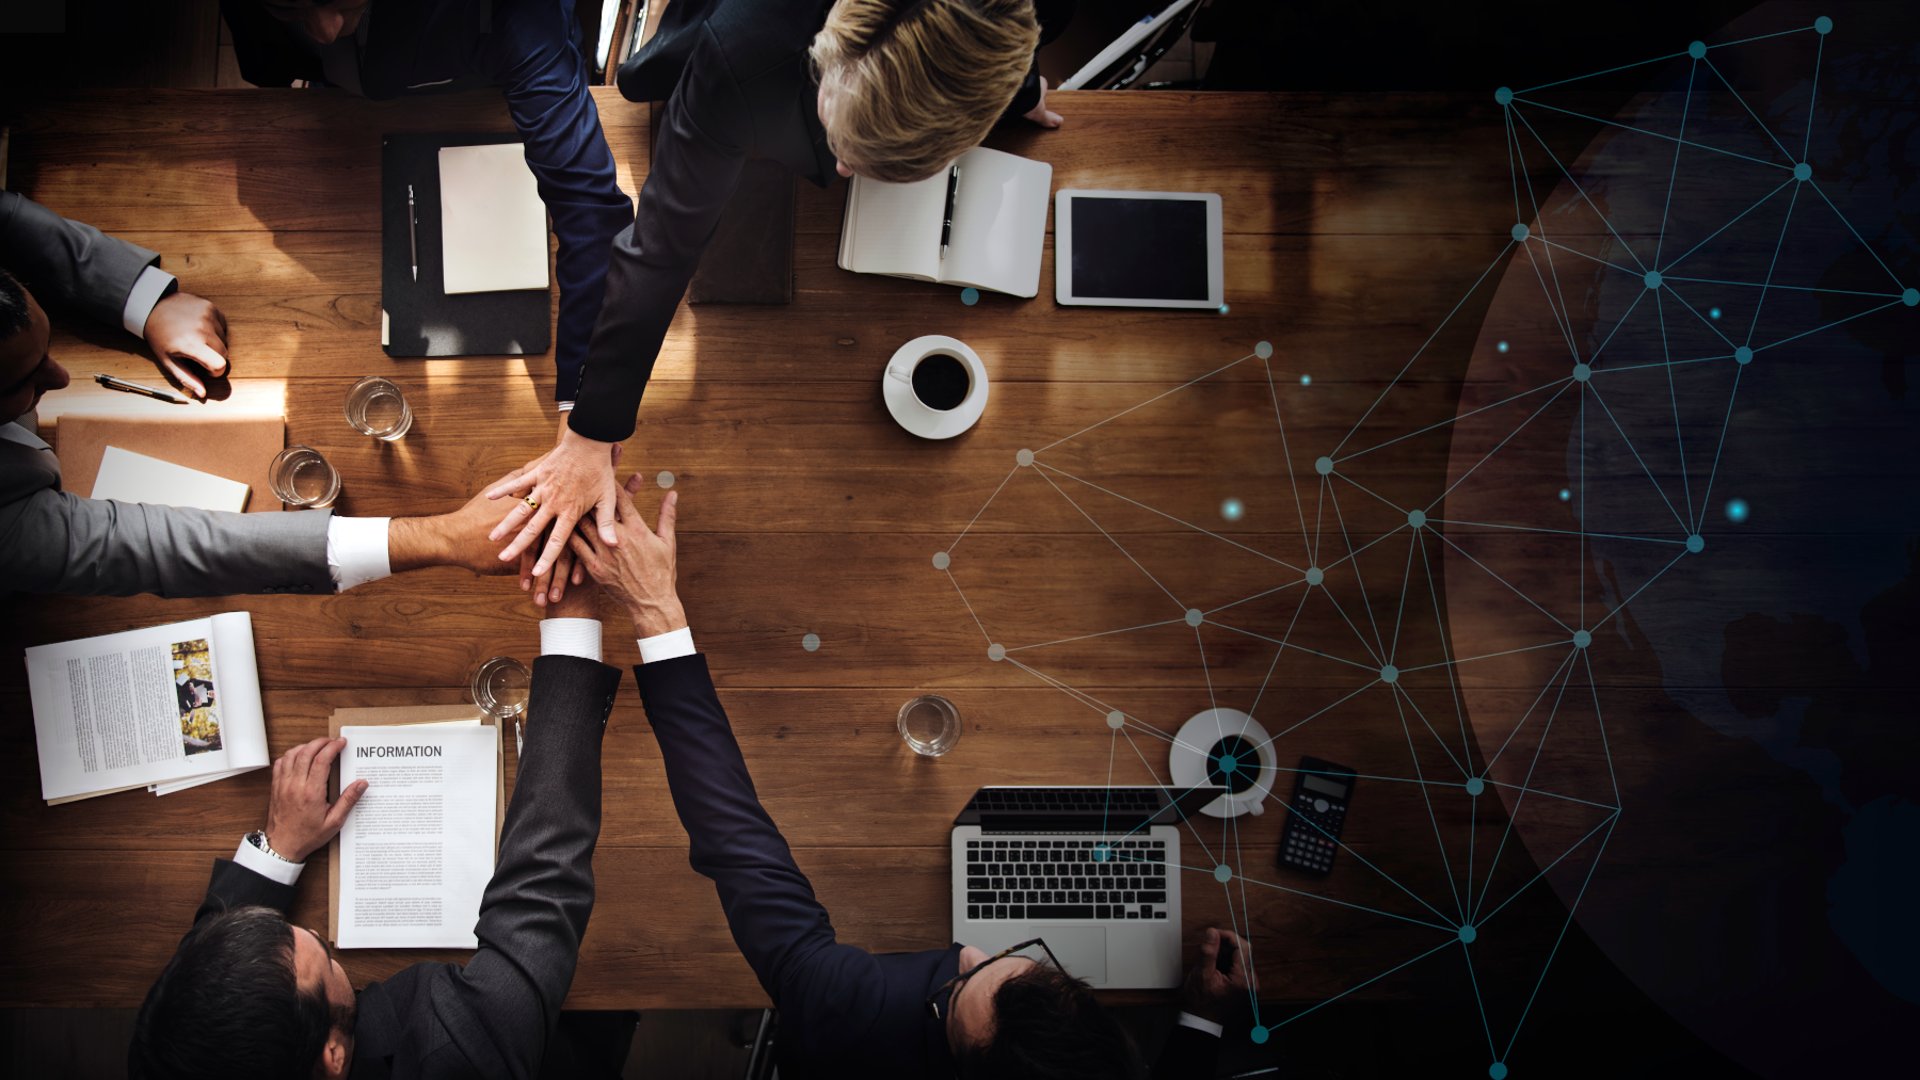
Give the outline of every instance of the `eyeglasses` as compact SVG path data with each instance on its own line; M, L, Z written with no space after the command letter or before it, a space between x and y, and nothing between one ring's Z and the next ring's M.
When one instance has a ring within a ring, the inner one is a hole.
M1038 946L1055 969L1065 970L1042 938L1033 938L1010 946L991 956L964 972L960 973L943 983L925 1002L932 1019L945 1021L951 1010L952 998L969 978L995 962L1017 954L1031 947Z

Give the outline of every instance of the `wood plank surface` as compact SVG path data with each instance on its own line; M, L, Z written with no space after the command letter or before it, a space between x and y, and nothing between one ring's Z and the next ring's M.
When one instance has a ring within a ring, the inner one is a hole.
M1378 680L1383 619L1408 651L1441 649L1445 590L1411 618L1393 610L1420 563L1402 502L1445 487L1450 420L1464 401L1491 401L1509 383L1462 384L1486 296L1475 280L1505 265L1512 209L1500 115L1489 99L1431 96L1060 93L1061 131L1003 128L989 144L1050 161L1056 186L1220 191L1226 204L1228 313L1062 309L1052 302L1050 243L1037 300L988 295L969 308L948 288L841 272L833 265L845 185L801 189L793 305L683 309L667 339L626 462L682 491L681 589L761 792L847 940L882 949L940 947L948 938L946 826L981 783L1102 782L1165 779L1170 733L1211 702L1259 712L1287 769L1308 752L1396 779L1414 758L1438 777L1473 756L1445 686L1410 670L1401 691ZM378 349L378 145L383 132L505 130L499 98L484 93L380 105L300 90L62 96L29 106L13 135L12 184L53 208L157 249L185 287L219 303L233 326L233 402L283 402L290 440L321 448L345 476L343 513L439 513L552 443L552 357L390 361ZM264 811L265 778L253 775L164 798L132 793L50 809L41 804L18 664L0 682L18 722L0 742L0 1005L136 1005L189 918L208 869ZM273 748L318 735L336 706L456 701L479 659L535 652L535 612L510 580L437 568L333 596L181 600L12 597L0 602L0 649L245 608L253 613ZM1346 839L1380 869L1346 857L1326 883L1292 879L1272 865L1282 814L1197 825L1188 840L1187 932L1230 921L1251 930L1266 997L1302 1001L1333 995L1446 939L1435 927L1460 879L1422 823L1488 845L1505 820L1496 800L1422 799L1422 785L1377 780ZM596 866L599 900L570 1003L581 1007L740 1006L762 998L727 934L710 886L690 871L645 714L623 687L605 748L606 817ZM951 444L920 443L890 423L876 381L891 351L920 333L953 333L980 351L995 381L987 419ZM369 372L396 379L415 405L416 430L395 446L355 437L339 412L347 385ZM928 689L949 694L967 720L961 746L938 762L913 757L892 729L899 704ZM151 364L119 335L58 326L52 350L71 368L152 379ZM646 175L646 108L595 91L628 194ZM388 974L422 954L372 951L348 958L356 983ZM324 924L324 866L315 865L296 917ZM1431 976L1419 965L1363 993L1403 997ZM101 403L76 387L47 402L45 420ZM608 662L638 660L624 626L608 620ZM1493 891L1523 884L1536 868L1511 854ZM1319 455L1363 451L1336 479L1312 471ZM1210 858L1244 867L1232 889L1212 881ZM1301 576L1317 560L1328 584L1310 596ZM1486 677L1493 700L1532 688ZM1104 723L1106 706L1131 718L1122 734ZM1569 827L1593 806L1563 799ZM989 629L1011 662L988 660ZM950 550L951 576L929 561Z

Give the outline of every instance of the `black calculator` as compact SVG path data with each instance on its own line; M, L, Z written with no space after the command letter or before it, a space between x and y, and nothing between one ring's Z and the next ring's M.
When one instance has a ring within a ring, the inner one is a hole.
M1329 874L1348 807L1356 773L1348 767L1311 757L1303 757L1298 767L1295 789L1281 839L1277 862L1280 867L1320 876Z

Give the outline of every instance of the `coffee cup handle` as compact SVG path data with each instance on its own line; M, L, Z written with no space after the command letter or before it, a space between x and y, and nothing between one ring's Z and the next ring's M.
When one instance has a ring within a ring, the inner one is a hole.
M904 383L911 384L911 376L908 369L895 365L889 365L887 372L888 376Z

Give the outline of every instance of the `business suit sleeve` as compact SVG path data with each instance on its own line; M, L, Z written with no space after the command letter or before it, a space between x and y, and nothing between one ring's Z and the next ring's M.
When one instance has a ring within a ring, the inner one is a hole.
M612 242L633 220L633 204L619 186L615 167L586 78L584 62L570 35L570 5L520 3L496 9L500 23L488 38L493 79L503 87L512 120L525 142L526 159L551 218L558 245L555 267L560 296L555 347L557 400L576 400L581 370L606 291L609 254Z
M422 1054L420 1075L534 1076L571 983L595 895L591 863L601 824L601 753L604 728L621 677L617 668L576 657L549 654L534 661L524 750L502 835L496 870L483 896L477 925L478 951L465 965L421 965L401 973L386 985L407 999L402 1016L408 1053Z
M1220 1037L1183 1025L1176 1024L1171 1030L1151 1073L1152 1080L1210 1080L1217 1071Z
M221 0L219 7L233 43L236 61L243 79L257 87L285 88L300 80L317 81L323 77L322 63L310 50L303 48L294 30L274 17L259 0Z
M635 671L650 722L655 730L677 814L690 839L689 860L695 870L715 882L734 939L782 1016L782 1040L798 1041L798 1054L815 1061L832 1061L857 1049L883 1012L885 979L877 959L864 949L838 944L826 910L819 904L778 829L758 801L752 781L711 681L704 657L699 654L642 665Z
M667 330L703 252L738 181L752 124L737 84L709 28L703 27L681 80L666 106L650 173L641 190L635 220L613 242L604 303L591 337L570 426L578 434L601 441L622 441L633 435L637 410Z
M103 595L157 594L168 598L280 592L330 594L335 590L326 557L328 512L239 514L81 498L49 486L0 505L0 588L32 593Z
M14 192L0 191L0 265L22 281L43 305L66 309L99 324L119 327L127 297L143 270L158 263L158 253L104 234L90 225L72 221Z

